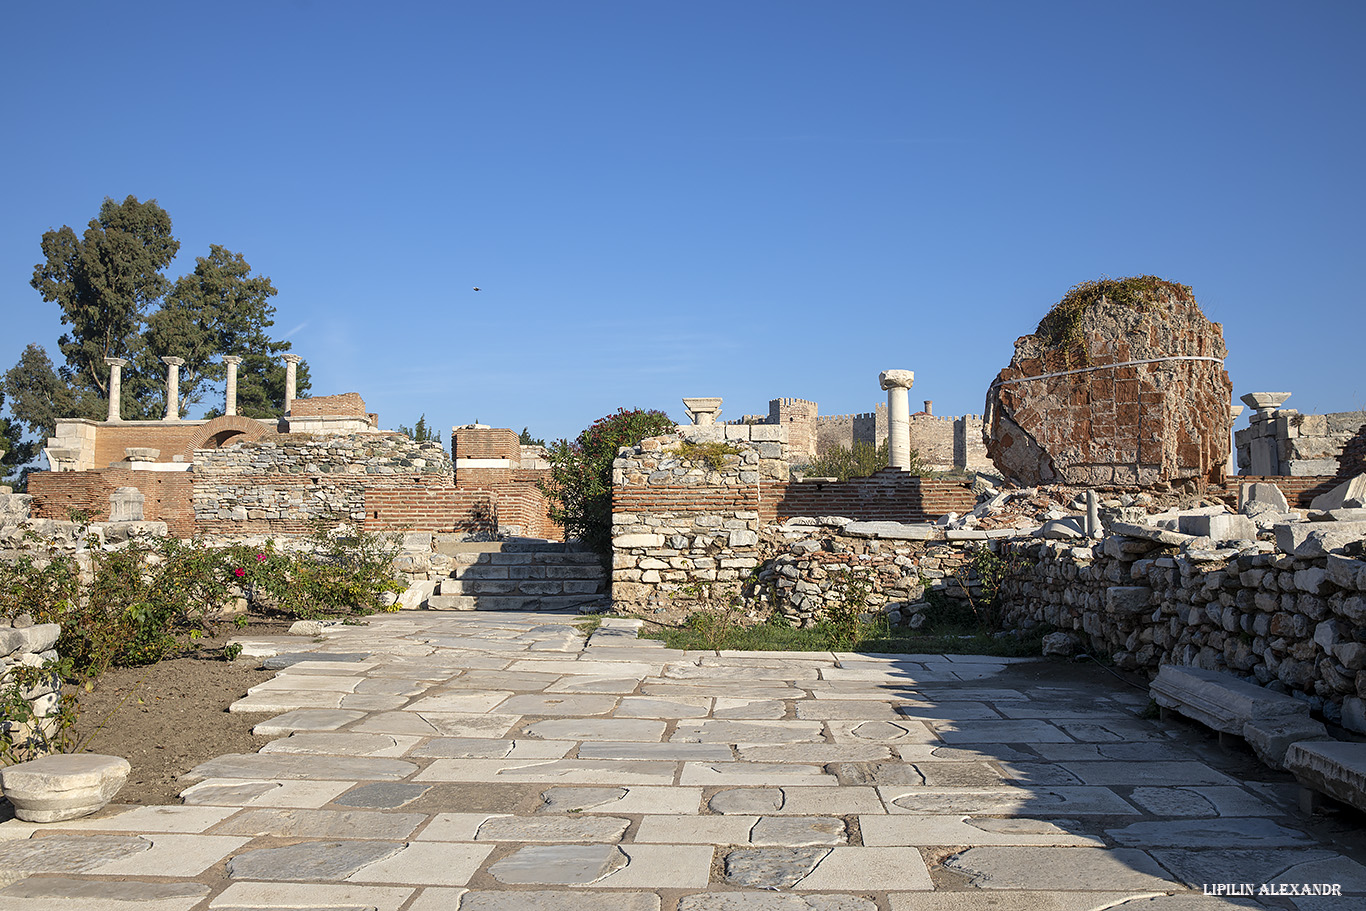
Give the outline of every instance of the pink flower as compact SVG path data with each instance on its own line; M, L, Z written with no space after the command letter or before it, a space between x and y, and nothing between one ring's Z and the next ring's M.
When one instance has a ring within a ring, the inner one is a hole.
M234 571L234 575L240 578L246 576L246 570L243 568L235 568Z
M256 554L256 559L261 562L267 561L267 554L263 553Z

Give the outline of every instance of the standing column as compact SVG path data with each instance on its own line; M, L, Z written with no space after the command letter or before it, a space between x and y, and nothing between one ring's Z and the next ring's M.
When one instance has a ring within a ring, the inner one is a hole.
M908 393L913 384L914 374L908 370L887 370L879 374L880 387L888 392L889 438L889 467L905 470L910 470L910 449L909 402Z
M225 388L225 404L224 413L226 417L236 415L237 379L238 366L243 359L239 356L224 356L222 360L227 370Z
M179 369L184 363L184 359L177 357L162 357L161 360L168 365L167 392L167 402L165 420L170 421L179 421L178 398L178 379Z
M110 368L108 413L106 421L111 422L121 421L121 369L129 364L127 359L106 357L104 361Z
M302 358L296 354L285 354L281 357L286 363L286 381L284 411L287 416L290 412L292 407L292 403L296 396L297 376L297 365Z

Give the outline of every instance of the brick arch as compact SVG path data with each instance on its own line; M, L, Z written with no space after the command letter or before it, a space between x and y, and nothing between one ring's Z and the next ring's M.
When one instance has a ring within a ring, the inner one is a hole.
M214 418L199 428L189 443L182 451L186 461L192 461L195 450L201 448L216 448L234 443L258 441L266 435L268 431L264 425L258 421L240 416L234 415Z

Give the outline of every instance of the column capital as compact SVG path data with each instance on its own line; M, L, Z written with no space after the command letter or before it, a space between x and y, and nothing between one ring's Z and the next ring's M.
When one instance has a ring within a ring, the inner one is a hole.
M229 365L240 365L243 359L241 356L230 355L226 355L221 358L222 363Z
M185 362L183 358L170 356L166 356L159 359L168 366L177 367L183 366Z
M299 355L291 353L286 353L281 356L284 361L289 364L298 364L303 358Z
M914 376L913 371L897 369L883 371L879 375L880 387L884 390L899 388L909 389L913 386Z
M104 363L109 366L122 368L125 367L129 364L129 360L124 358L108 357L104 357Z

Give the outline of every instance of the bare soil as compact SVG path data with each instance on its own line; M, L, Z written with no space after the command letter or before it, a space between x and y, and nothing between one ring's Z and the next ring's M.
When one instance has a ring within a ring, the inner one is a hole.
M147 667L111 668L85 686L73 686L69 691L78 698L74 740L82 752L121 756L133 766L128 780L115 799L122 804L163 805L180 803L177 794L192 784L178 779L198 764L222 754L255 752L270 739L251 735L251 727L265 717L259 714L229 714L228 705L245 695L249 688L274 676L274 672L261 669L261 658L240 658L230 663L222 658L221 648L233 636L282 635L289 623L255 620L242 630L225 623L182 655Z

